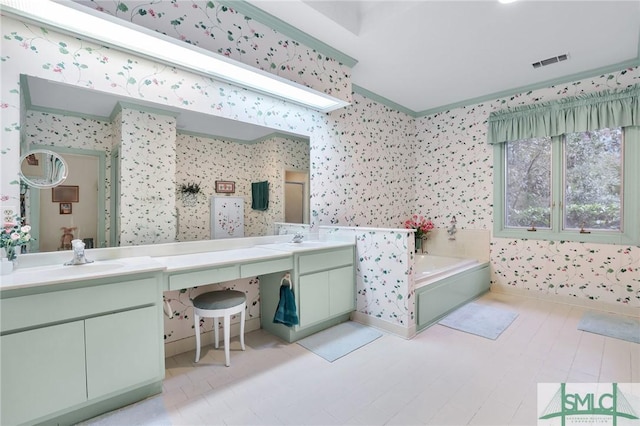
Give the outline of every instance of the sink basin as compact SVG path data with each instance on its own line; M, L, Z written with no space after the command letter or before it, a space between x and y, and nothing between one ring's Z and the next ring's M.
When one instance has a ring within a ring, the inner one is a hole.
M326 246L328 242L322 241L303 241L299 243L297 243L289 242L284 244L288 246L295 247L319 247Z
M62 273L66 275L93 274L111 271L123 267L124 265L123 263L115 262L96 262L92 263L78 265L64 265L60 271Z

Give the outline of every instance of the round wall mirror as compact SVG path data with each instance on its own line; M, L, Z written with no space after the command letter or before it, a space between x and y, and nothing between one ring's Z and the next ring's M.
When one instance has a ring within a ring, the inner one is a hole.
M68 172L68 166L64 159L58 154L52 151L46 150L31 150L21 157L20 168L20 175L22 179L27 185L37 188L51 188L60 185L66 179Z

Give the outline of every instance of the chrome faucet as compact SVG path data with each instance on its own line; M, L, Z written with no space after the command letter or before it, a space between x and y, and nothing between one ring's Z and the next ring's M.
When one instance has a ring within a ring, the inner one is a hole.
M90 263L94 261L86 259L84 251L85 249L85 244L82 240L78 239L74 239L72 242L73 258L71 261L64 263L65 266L72 265L80 265Z
M293 243L301 243L304 237L304 234L301 232L296 232L292 240L290 241Z

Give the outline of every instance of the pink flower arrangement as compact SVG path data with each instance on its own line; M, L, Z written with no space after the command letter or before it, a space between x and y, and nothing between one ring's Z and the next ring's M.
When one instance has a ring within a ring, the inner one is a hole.
M22 218L17 217L15 222L5 222L2 231L0 234L0 247L5 249L7 258L10 260L14 260L16 256L15 251L15 247L27 244L32 239L30 234L31 228L29 225L21 225Z
M404 223L404 227L407 229L416 229L416 238L425 238L428 232L434 228L432 221L421 216L414 214L411 218L406 220Z

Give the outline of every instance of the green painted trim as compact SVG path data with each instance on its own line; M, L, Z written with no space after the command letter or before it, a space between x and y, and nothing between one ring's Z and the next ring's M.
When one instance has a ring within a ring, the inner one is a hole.
M263 24L284 35L290 37L312 49L336 60L340 63L352 68L356 65L358 61L350 56L330 46L274 16L243 0L220 0L219 3L232 9Z
M225 136L209 134L178 129L176 133L189 136L227 141L242 144L254 144L277 137L285 138L302 142L309 142L309 138L287 134L280 132L274 132L257 139L251 140L245 140L227 137Z
M270 134L269 134L251 141L251 143L260 143L260 142L276 138L282 138L296 141L309 143L311 138L307 138L300 136L296 136L280 132L275 132Z
M21 90L23 94L23 99L25 103L25 109L29 110L32 106L31 99L30 90L27 77L29 77L25 74L20 74L19 78L20 86Z
M118 241L117 237L119 233L118 222L118 216L116 213L120 211L119 205L120 199L117 189L119 186L118 178L120 165L119 160L119 153L120 149L117 145L111 152L111 169L110 167L111 175L111 186L110 191L111 199L110 206L111 210L110 215L110 237L108 246L114 247L117 246L116 242Z
M139 104L125 101L118 101L118 105L119 105L121 109L133 109L142 112L150 113L159 115L170 116L175 118L179 116L181 112L172 111L160 108L153 107ZM114 107L114 112L116 109Z
M39 188L29 187L30 195L30 224L32 228L31 233L33 239L29 247L30 252L40 252L40 238L39 240L40 232L40 209L41 211L40 202L40 198L41 196ZM36 221L32 220L33 217L37 217L39 219Z
M562 231L562 209L559 207L563 197L562 180L562 163L560 137L553 137L552 154L552 199L556 206L552 210L552 229L533 232L522 229L504 228L505 168L505 143L495 144L493 148L494 162L494 178L493 237L513 239L586 242L603 244L632 245L640 245L640 218L637 214L640 208L640 170L637 166L640 162L640 126L625 128L624 137L624 163L623 168L625 188L623 194L623 233L614 233L603 231L594 231L590 234L580 234L576 231Z
M69 154L91 156L98 157L98 182L105 182L106 178L106 155L104 151L75 148L60 147L47 145L32 144L30 149L47 149L62 154ZM98 185L97 206L98 210L97 227L97 237L101 240L94 242L94 247L98 248L105 244L106 233L105 226L105 207L106 191L103 185Z
M519 87L489 94L434 108L413 113L415 117L422 117L458 108L477 104L531 91L567 83L584 79L615 71L621 71L626 68L635 67L640 66L640 52L639 57L628 61L578 73L529 85Z
M46 113L51 114L61 115L75 117L83 119L98 121L103 122L109 122L109 117L81 113L77 112L73 112L60 109L36 106L31 105L28 109L28 111L34 111Z
M197 132L187 130L177 129L175 133L189 136L210 139L220 140L232 142L242 144L252 144L253 142L249 140L245 140L216 135Z
M416 112L375 93L368 90L358 85L352 84L352 91L374 101L384 105L390 108L404 113L413 117L417 117Z

